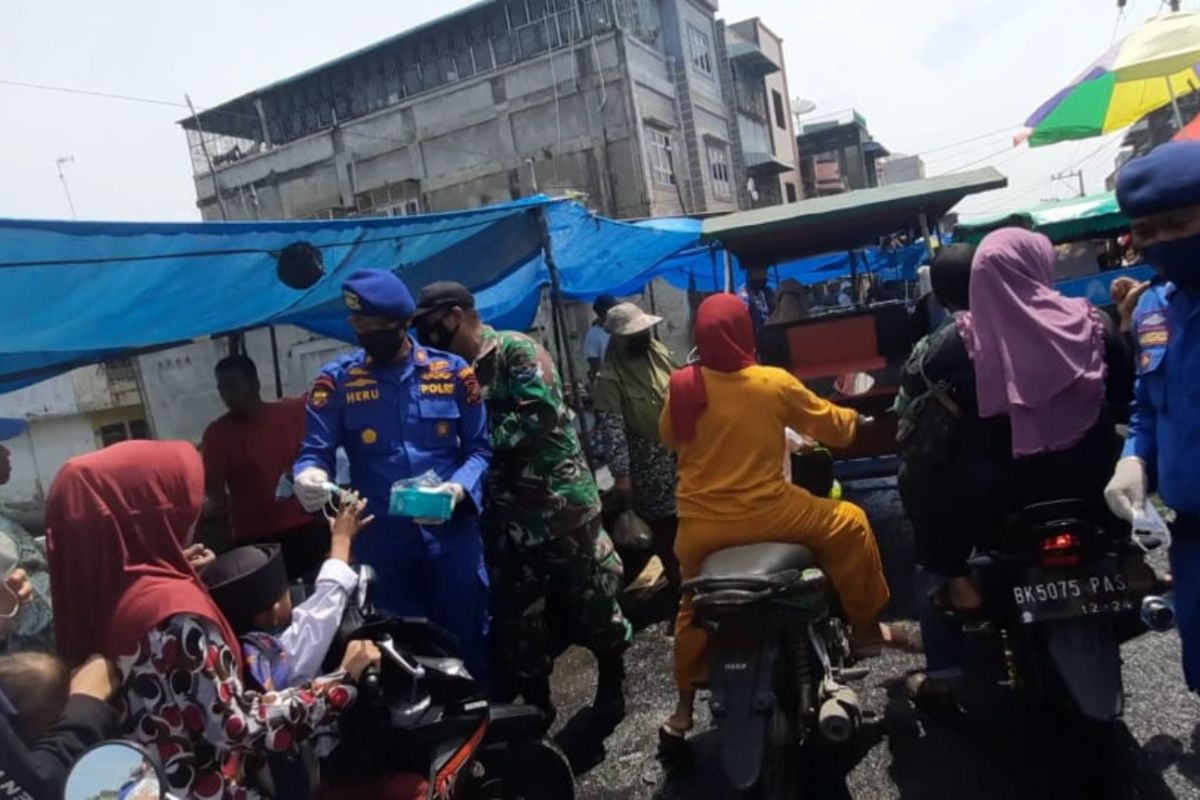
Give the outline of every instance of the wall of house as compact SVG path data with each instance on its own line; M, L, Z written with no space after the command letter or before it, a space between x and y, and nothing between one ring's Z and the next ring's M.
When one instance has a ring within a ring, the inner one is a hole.
M539 191L560 195L569 191L585 193L591 206L610 216L648 216L646 193L630 173L617 171L618 165L630 163L639 151L636 127L624 96L628 94L617 34L610 34L595 41L566 48L352 120L340 126L223 166L216 171L228 214L234 218L298 218L330 213L337 217L356 211L355 197L395 182L419 181L423 211L447 210L505 201ZM206 219L220 218L210 175L196 176L199 204ZM253 186L249 205L242 201Z

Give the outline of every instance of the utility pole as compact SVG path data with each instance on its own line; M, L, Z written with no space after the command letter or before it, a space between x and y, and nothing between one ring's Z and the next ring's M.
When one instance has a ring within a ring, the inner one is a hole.
M228 221L228 216L219 185L214 165L208 150L199 118L189 95L185 92L185 101L192 114L202 151L208 167L217 204L223 220Z
M65 175L63 171L63 165L73 163L74 159L71 155L56 158L57 173L63 188L73 219L77 219L77 214Z
M1079 197L1084 197L1086 194L1084 183L1084 177L1082 171L1077 170L1067 170L1051 175L1051 180L1068 180L1075 177L1078 181L1078 185Z

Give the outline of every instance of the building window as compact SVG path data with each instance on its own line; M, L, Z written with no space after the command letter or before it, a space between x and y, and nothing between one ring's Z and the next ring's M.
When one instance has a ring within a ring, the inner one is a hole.
M649 146L649 158L653 182L661 186L673 187L675 183L670 135L665 132L651 128L647 130Z
M792 203L797 201L797 193L796 186L790 182L785 184L785 187L787 202Z
M710 174L714 196L719 199L730 199L732 195L732 187L731 172L728 149L724 144L709 142L706 146Z
M780 129L787 130L787 124L782 95L778 90L772 90L773 105L776 124Z
M691 61L695 71L705 76L712 77L713 69L710 42L708 35L696 27L689 25L688 27Z
M145 419L136 419L130 421L101 425L95 433L100 447L106 447L119 442L134 439L148 439L150 433Z

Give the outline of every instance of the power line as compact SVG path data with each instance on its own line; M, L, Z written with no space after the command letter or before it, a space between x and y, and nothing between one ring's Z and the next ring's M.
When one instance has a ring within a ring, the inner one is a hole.
M957 141L931 148L922 149L922 155L956 147L961 145L1004 134L1008 134L1021 127L1019 126L1010 125L1003 128Z
M97 91L78 88L0 79L0 85L98 98L151 105L188 109L187 104L176 101ZM258 116L217 108L196 106L196 112L214 115L220 115L236 119L259 121ZM413 143L401 139L349 130L343 127L338 128L345 135L409 146ZM494 158L495 154L457 148L439 144L437 146L452 152L486 158Z
M999 142L989 139L963 150L956 152L928 159L932 163L940 163L960 159L985 150L994 150ZM1006 138L1004 142L1006 146L1012 143Z

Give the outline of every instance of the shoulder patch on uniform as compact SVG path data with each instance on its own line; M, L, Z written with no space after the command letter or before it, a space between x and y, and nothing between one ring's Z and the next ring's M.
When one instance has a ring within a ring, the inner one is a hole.
M482 395L478 379L473 368L469 366L460 369L457 373L457 377L464 387L466 394L466 398L468 405L475 406L482 402Z
M332 395L336 389L336 384L333 378L326 374L321 374L316 379L308 394L308 402L314 408L321 408L327 405Z

